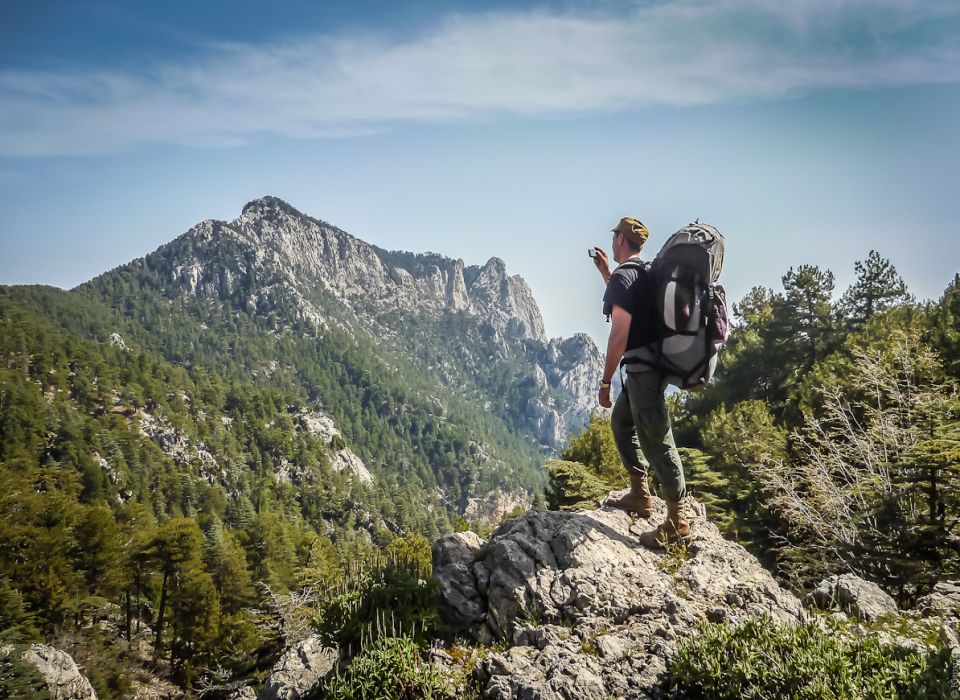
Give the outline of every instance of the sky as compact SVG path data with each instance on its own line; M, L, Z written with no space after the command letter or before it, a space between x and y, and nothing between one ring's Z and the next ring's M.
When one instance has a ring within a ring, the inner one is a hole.
M382 248L441 253L477 265L496 255L531 285L551 337L586 332L602 343L608 329L599 311L603 285L585 250L610 244L610 230L623 215L642 219L652 232L643 257L651 258L670 232L697 218L725 234L727 250L722 281L734 302L756 285L779 289L788 268L811 263L835 272L838 297L854 278L854 264L875 249L893 262L916 297L937 299L960 268L960 5L956 0L681 0L524 2L448 0L266 3L252 0L146 3L99 0L48 2L0 2L0 284L42 283L68 288L153 250L207 218L234 220L246 202L268 193Z

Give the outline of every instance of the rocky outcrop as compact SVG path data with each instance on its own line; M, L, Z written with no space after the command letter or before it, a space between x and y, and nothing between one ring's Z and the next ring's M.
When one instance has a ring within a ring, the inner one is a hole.
M444 615L449 624L483 642L503 640L514 645L508 650L488 656L475 671L485 698L638 698L655 696L679 641L692 632L700 621L738 621L763 612L780 621L800 620L804 614L799 599L782 589L743 547L723 539L716 527L706 520L701 507L694 504L693 535L687 546L659 552L640 546L637 536L666 515L660 501L652 521L633 520L624 512L608 509L574 512L532 511L499 527L486 543L467 532L444 536L434 544L434 574L440 584Z
M806 602L824 610L838 610L846 612L862 621L874 621L885 615L897 614L898 608L895 601L876 584L852 574L833 575L825 579L807 596Z
M332 453L332 467L339 472L345 469L351 472L363 483L372 484L373 477L360 457L349 448L343 440L341 431L336 427L332 418L320 411L301 411L298 416L300 426L330 445Z
M298 700L308 695L334 668L339 660L339 654L337 650L322 645L318 637L314 636L306 639L285 651L273 668L263 688L256 700Z
M258 694L249 686L244 686L234 691L228 696L228 700L256 700Z
M83 675L71 656L63 651L55 649L47 645L33 644L23 653L23 659L36 667L45 680L52 700L97 700L97 696L91 684Z
M545 390L541 394L542 398L532 399L527 408L540 440L545 444L557 447L565 445L569 438L589 422L591 414L598 411L596 400L596 388L603 371L603 356L593 341L586 334L576 334L572 338L552 338L536 356L535 375Z
M500 524L511 512L523 512L529 509L531 504L526 494L497 490L482 498L478 497L468 499L463 513L464 517L470 520L494 524Z
M960 618L960 585L956 582L938 582L934 587L933 591L919 601L918 608L924 615L946 617Z

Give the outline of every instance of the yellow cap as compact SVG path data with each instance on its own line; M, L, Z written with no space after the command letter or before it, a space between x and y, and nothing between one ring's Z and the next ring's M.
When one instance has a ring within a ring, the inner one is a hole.
M649 235L647 227L640 221L631 217L626 217L621 219L617 226L612 231L612 232L621 234L641 245L645 243Z

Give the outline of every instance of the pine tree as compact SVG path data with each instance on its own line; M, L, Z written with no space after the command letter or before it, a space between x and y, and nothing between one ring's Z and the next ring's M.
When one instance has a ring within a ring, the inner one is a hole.
M853 330L861 329L875 315L895 306L908 303L911 299L905 283L889 260L881 257L877 251L871 250L866 261L855 262L856 280L841 298L838 310L844 322Z

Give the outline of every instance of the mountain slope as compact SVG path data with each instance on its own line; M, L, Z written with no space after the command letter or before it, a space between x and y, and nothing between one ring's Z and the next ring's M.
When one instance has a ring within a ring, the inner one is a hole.
M553 450L588 419L601 355L587 336L546 340L539 309L521 278L509 276L498 258L479 268L438 256L385 251L365 243L332 226L303 215L278 199L267 197L251 202L234 222L206 221L154 252L80 286L74 293L110 306L126 337L180 365L211 367L230 376L294 392L329 413L372 472L416 473L427 488L439 487L441 499L464 511L469 501L501 489L537 490L541 449ZM461 437L435 440L435 431L459 433Z
M546 339L538 307L522 278L508 276L503 262L495 257L480 268L437 255L389 252L367 244L330 225L304 215L276 198L267 197L250 202L234 222L206 221L154 253L82 286L114 305L118 300L116 280L135 278L137 285L173 299L183 295L229 303L233 308L265 319L270 327L321 332L331 326L391 347L441 382L482 400L493 400L493 409L549 449L561 446L569 434L583 426L593 405L594 374L600 370L600 353L585 334L564 341ZM490 381L491 365L509 364L510 384L523 387L496 405L507 386Z

